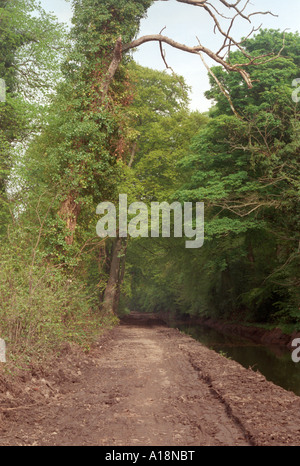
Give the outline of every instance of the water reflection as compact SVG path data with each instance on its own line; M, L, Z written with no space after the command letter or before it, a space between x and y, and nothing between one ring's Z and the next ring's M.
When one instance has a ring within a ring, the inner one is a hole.
M173 325L191 336L206 346L231 358L247 368L251 367L253 370L257 370L266 377L266 379L300 396L300 363L294 363L291 358L291 353L287 348L279 346L268 346L256 344L244 339L221 333L211 328L199 325Z

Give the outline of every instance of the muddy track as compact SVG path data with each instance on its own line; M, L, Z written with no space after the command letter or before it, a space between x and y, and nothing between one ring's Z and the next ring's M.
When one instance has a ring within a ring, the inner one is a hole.
M23 445L142 446L300 445L298 417L300 405L300 398L266 381L262 375L246 369L206 348L192 339L151 316L134 314L122 321L122 324L104 336L89 355L69 352L46 372L19 379L18 386L10 385L0 375L0 413L2 420L0 430L0 445Z

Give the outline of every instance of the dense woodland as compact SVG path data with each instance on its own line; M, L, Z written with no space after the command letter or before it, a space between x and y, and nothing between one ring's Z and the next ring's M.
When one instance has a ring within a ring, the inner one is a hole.
M34 0L0 0L0 76L6 82L6 102L0 102L0 336L8 342L10 358L20 364L33 359L42 359L66 341L77 343L88 349L101 330L116 324L119 316L132 310L167 312L176 315L205 316L239 322L281 327L287 331L300 330L299 279L299 105L292 95L295 90L293 82L300 74L300 36L296 33L261 29L243 41L243 45L230 52L227 65L218 61L210 71L210 89L206 94L212 102L211 110L205 114L190 110L188 88L183 79L170 71L161 72L136 65L132 52L141 21L151 4L152 0L73 0L73 26L70 32L50 14L44 12ZM126 193L130 202L205 202L205 240L202 248L185 249L184 238L99 238L96 234L96 206L103 201L117 202L120 193ZM247 62L247 73L236 72L235 64Z

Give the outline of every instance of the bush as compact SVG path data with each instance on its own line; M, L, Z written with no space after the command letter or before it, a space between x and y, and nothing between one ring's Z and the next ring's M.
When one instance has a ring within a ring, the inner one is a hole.
M8 352L8 361L12 361L19 366L27 362L42 361L50 355L58 352L63 343L67 342L79 345L85 349L89 348L92 342L98 337L102 330L114 325L117 319L112 316L104 316L99 309L99 298L96 293L92 294L85 284L77 278L69 274L68 275L60 268L40 260L33 265L26 259L7 250L0 255L0 337L6 341Z

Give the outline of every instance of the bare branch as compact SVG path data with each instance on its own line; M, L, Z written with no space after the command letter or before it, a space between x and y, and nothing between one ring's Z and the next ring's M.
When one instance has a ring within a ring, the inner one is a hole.
M219 87L221 91L228 101L231 108L233 112L237 118L241 119L241 117L236 110L234 106L230 96L228 92L224 87L219 80L205 61L203 56L201 52L199 54L202 61L204 65L210 74L216 82Z
M232 65L226 61L221 57L204 46L200 45L193 47L187 46L174 40L162 35L158 34L154 34L152 35L147 35L133 41L129 44L123 45L123 52L125 52L140 46L145 43L153 41L163 42L173 47L186 52L199 55L200 51L204 53L221 65L228 71L232 71L239 72L244 80L245 80L249 88L253 87L251 81L249 74L242 68L246 64L236 64Z
M250 0L236 0L233 4L225 0L218 0L220 7L225 7L229 15L224 13L217 7L207 0L176 0L179 2L201 8L209 15L213 22L214 33L218 32L224 39L220 48L216 53L200 44L193 47L187 46L161 34L165 28L159 34L147 35L139 38L128 44L123 45L123 53L129 50L151 41L158 41L162 58L167 68L172 69L167 65L165 54L162 48L162 43L165 43L173 47L186 52L200 55L203 62L203 54L207 55L214 61L222 66L229 72L238 72L250 89L252 85L250 75L245 69L251 65L260 65L278 57L281 53L282 49L277 54L273 53L256 57L253 58L243 47L244 42L255 32L261 27L252 26L250 32L242 39L236 39L231 34L234 25L237 20L241 19L251 24L251 17L259 15L268 15L277 16L269 11L256 11L249 13L245 11L250 4ZM242 63L231 64L229 60L225 60L225 57L231 53L233 47L239 50L245 59ZM228 22L226 27L221 24L224 20ZM269 60L264 60L267 56Z

